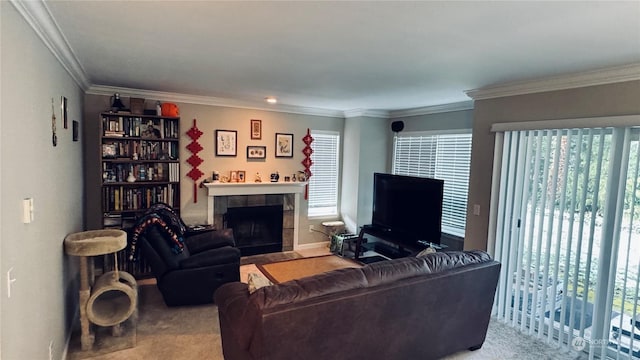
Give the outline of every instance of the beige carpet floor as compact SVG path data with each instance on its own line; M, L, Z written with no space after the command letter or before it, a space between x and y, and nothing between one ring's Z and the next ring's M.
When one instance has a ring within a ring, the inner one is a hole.
M152 359L163 360L223 360L217 308L214 304L196 306L166 307L155 284L139 285L139 311L137 325L137 342L135 347L93 357L92 360L143 360ZM473 352L463 351L444 358L448 360L578 360L587 359L586 355L555 348L539 340L533 339L500 322L491 320L485 343L481 349ZM261 272L255 264L241 265L241 280L245 282L248 272ZM70 346L68 359L75 359L78 355ZM285 256L299 258L299 254ZM290 358L295 359L295 354Z
M132 348L90 358L96 360L145 360L149 359L166 360L223 360L217 310L216 305L191 306L172 308L165 305L155 285L140 286L140 311L137 336L137 345ZM448 360L571 360L586 359L573 352L568 352L551 347L542 341L531 339L506 325L492 319L484 347L474 352L467 351L459 352L444 359ZM296 359L293 353L291 359Z

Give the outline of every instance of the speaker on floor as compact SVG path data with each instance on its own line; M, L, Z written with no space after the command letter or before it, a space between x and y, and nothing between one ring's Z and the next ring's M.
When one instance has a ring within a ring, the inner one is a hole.
M404 122L402 121L395 121L391 123L391 128L393 132L399 132L403 130L404 128Z

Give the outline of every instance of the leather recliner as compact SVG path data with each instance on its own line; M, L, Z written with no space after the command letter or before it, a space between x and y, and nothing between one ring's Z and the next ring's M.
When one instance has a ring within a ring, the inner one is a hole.
M142 254L149 265L165 302L168 306L191 305L209 303L213 302L213 294L218 287L226 283L239 281L240 250L236 248L232 229L213 230L197 232L186 232L183 236L183 248L181 252L176 252L167 239L166 232L159 226L154 224L146 228L144 232L139 235L138 242Z

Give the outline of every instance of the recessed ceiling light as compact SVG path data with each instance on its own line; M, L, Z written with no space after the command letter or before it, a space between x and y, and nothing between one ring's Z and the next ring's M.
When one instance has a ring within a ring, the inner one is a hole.
M269 96L265 98L265 101L270 104L276 104L278 100L277 99L277 98L273 96Z

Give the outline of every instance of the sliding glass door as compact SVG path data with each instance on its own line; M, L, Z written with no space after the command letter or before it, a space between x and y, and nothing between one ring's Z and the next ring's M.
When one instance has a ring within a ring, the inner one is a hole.
M639 129L632 127L599 127L595 128L538 129L498 131L497 139L494 187L490 243L495 244L493 256L504 264L496 297L495 313L498 318L528 333L561 347L589 352L590 357L640 358L640 309L638 301L640 262L640 222Z

